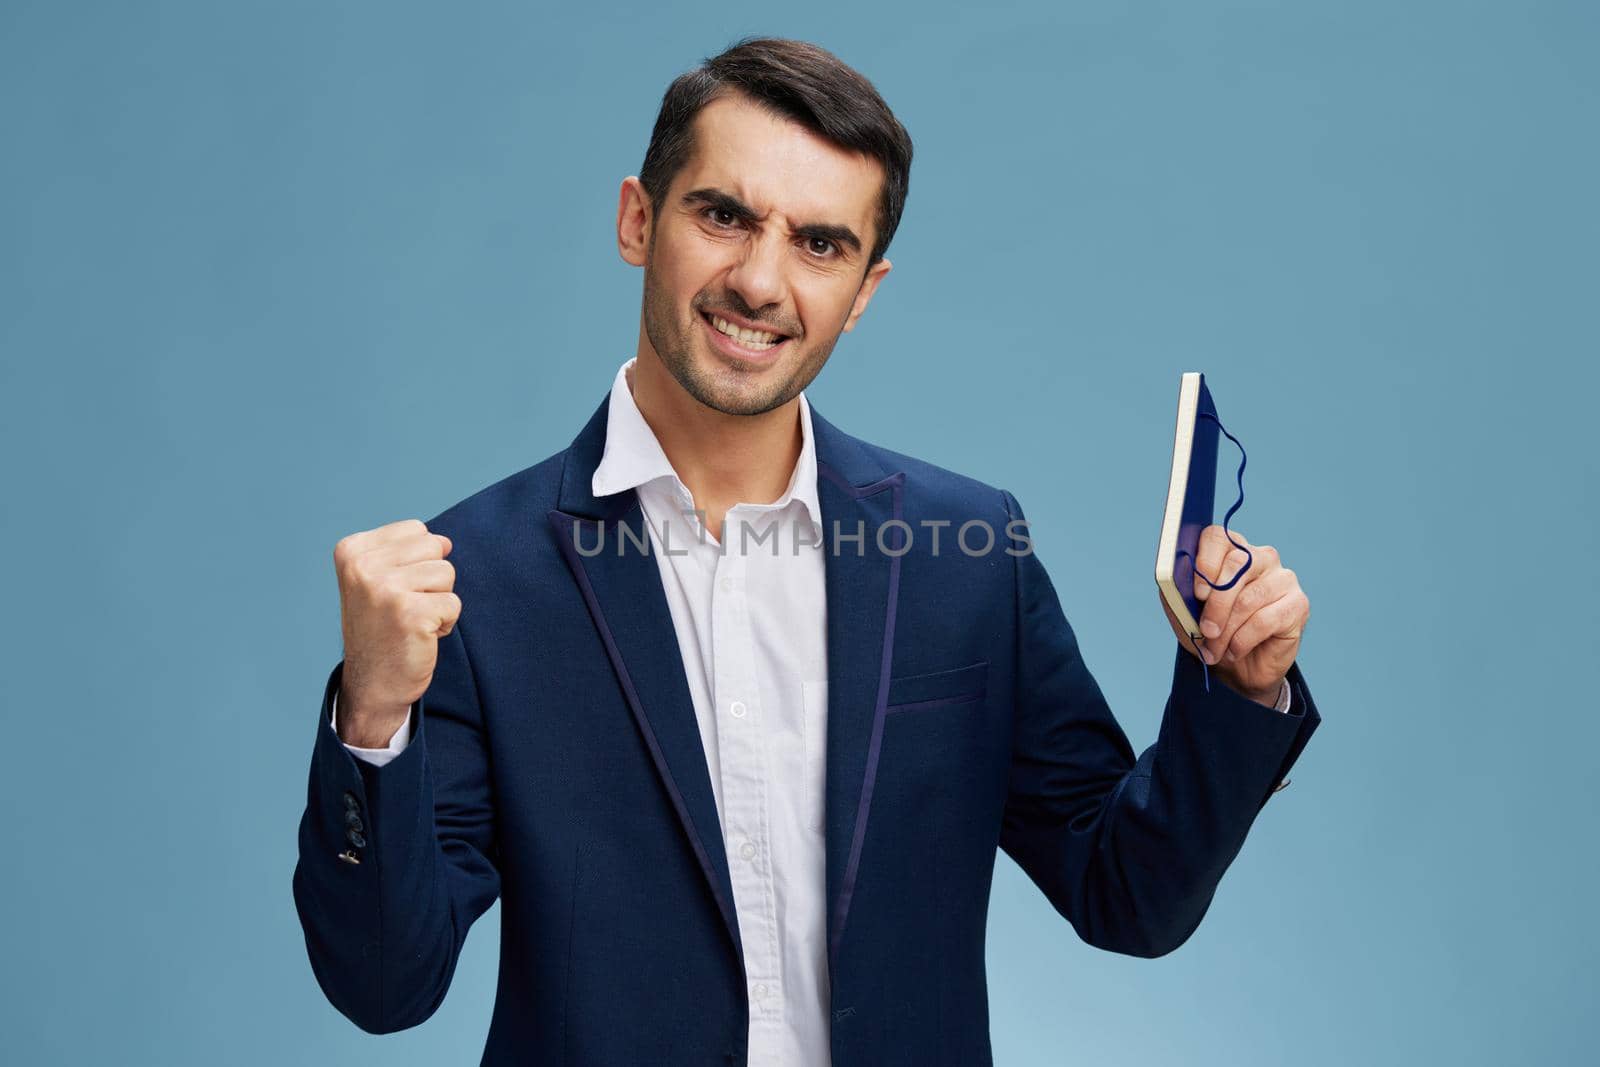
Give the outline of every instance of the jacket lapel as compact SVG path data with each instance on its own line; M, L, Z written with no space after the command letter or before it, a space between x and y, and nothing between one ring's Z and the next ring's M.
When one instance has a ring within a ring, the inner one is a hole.
M866 453L860 442L823 419L812 406L811 414L818 464L818 493L823 531L829 686L825 799L826 894L828 902L828 962L832 974L856 883L877 769L891 666L905 529L881 528L892 520L903 521L904 472L889 470ZM596 499L590 481L604 451L609 393L566 453L559 505L547 514L551 529L581 591L635 720L720 910L738 960L743 958L725 849L699 729L656 559L636 547L649 535L635 491ZM606 549L594 553L603 524ZM631 538L618 553L618 537Z
M828 701L825 808L826 888L829 907L828 963L832 975L855 887L878 764L891 665L905 528L881 529L886 522L903 519L904 472L887 470L867 454L859 442L822 419L813 405L811 413L818 460L818 493L822 516L827 609Z
M741 964L742 953L727 861L704 749L655 555L637 547L648 542L646 523L636 493L631 490L601 499L593 496L591 477L603 453L610 393L567 451L559 507L547 513L552 532L574 575L622 688L629 707L714 896ZM604 550L594 552L603 535Z

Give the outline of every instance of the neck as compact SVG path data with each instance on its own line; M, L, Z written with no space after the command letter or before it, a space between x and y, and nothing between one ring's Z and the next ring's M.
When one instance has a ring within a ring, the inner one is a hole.
M737 503L769 503L778 499L787 489L803 444L798 397L770 411L754 416L730 415L703 405L681 387L652 350L640 350L628 379L634 401L673 467L694 498L696 508L705 511L707 528L715 535L728 508Z

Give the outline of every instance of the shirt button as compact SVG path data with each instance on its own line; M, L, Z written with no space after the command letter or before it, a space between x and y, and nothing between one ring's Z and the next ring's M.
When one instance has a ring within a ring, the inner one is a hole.
M731 578L725 577L720 580L720 587L723 592L731 592L733 588L733 582Z
M747 712L746 705L740 701L735 701L731 703L729 710L731 714L736 718L743 718Z
M765 998L768 993L768 987L763 983L759 983L754 986L752 992L754 997L758 1000Z
M746 841L740 847L740 854L744 859L749 860L754 858L757 850L753 843Z

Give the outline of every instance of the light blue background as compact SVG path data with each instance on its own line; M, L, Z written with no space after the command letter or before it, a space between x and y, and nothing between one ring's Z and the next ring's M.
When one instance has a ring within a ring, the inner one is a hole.
M1154 739L1172 652L1150 575L1178 372L1202 368L1251 456L1240 530L1279 547L1314 604L1301 662L1327 718L1281 796L1266 808L1198 933L1174 956L1146 962L1087 949L1006 857L997 865L989 948L993 1041L998 1064L1565 1064L1594 1056L1596 985L1595 447L1584 429L1597 403L1599 18L1585 3L1026 3L991 6L710 4L538 10L532 5L4 3L0 11L0 324L5 578L0 1007L6 1062L24 1064L476 1063L494 994L498 909L473 932L447 1002L422 1028L382 1039L361 1034L324 1001L307 964L289 886L319 696L341 646L331 548L342 534L438 510L567 444L635 345L641 276L614 252L617 184L637 169L669 78L749 32L815 39L872 78L916 139L913 181L888 280L810 394L842 428L1009 488L1021 499L1091 666L1137 748Z

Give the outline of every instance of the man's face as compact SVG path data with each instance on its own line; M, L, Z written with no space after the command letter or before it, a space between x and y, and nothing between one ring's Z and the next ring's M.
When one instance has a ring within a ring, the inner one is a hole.
M852 328L890 264L885 258L866 272L884 169L877 161L850 154L791 121L768 113L736 94L713 101L697 115L695 150L663 197L653 223L636 212L636 222L649 226L642 257L644 269L643 326L650 345L677 382L700 403L727 414L756 415L786 404L811 382L828 358L841 332ZM635 241L631 251L624 232L623 255L633 263L640 252ZM621 230L627 231L628 186L625 182Z

